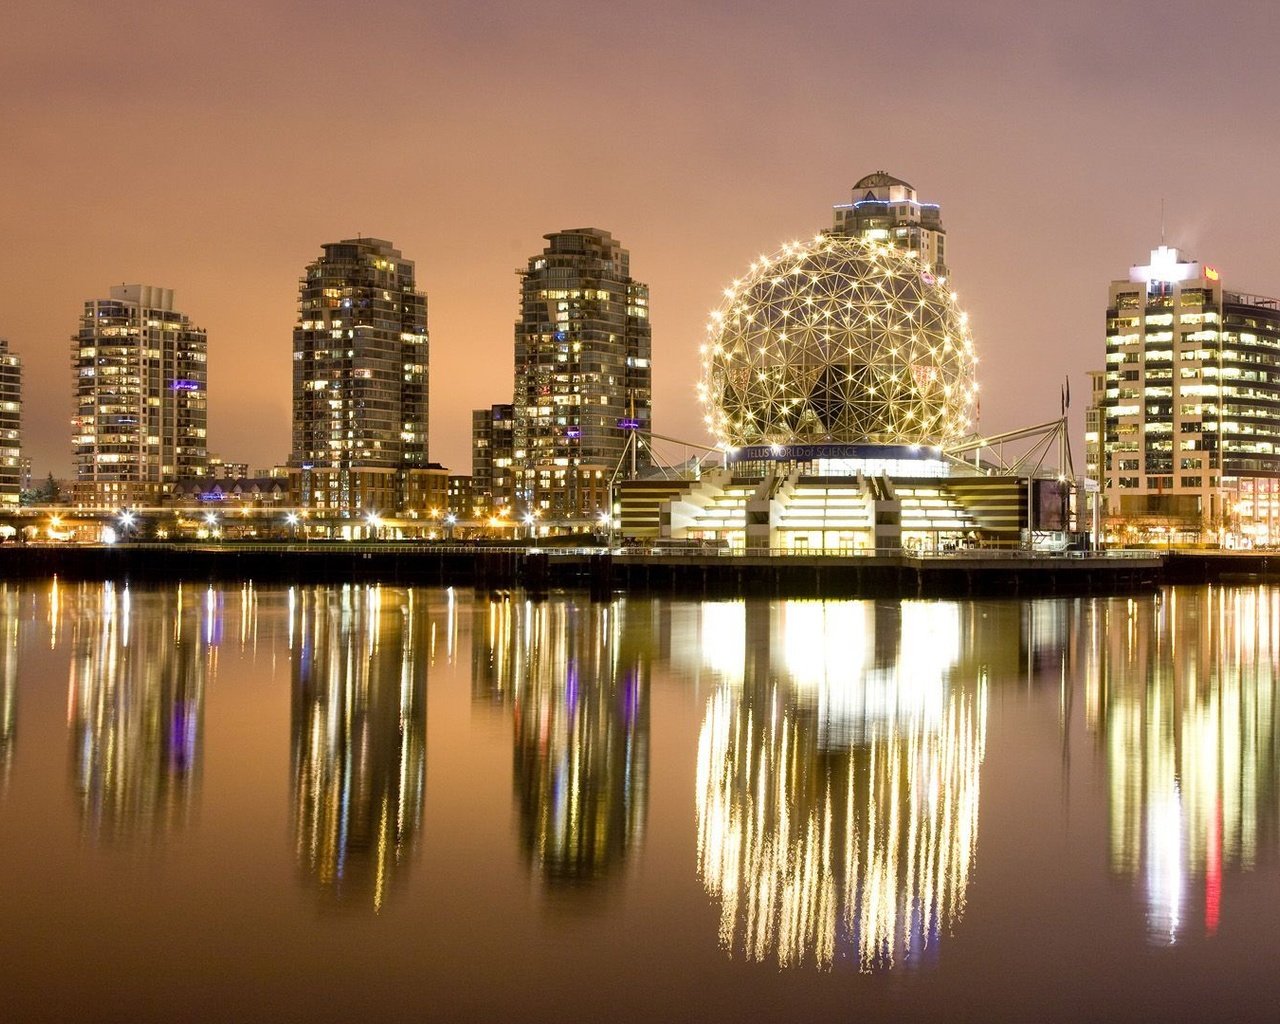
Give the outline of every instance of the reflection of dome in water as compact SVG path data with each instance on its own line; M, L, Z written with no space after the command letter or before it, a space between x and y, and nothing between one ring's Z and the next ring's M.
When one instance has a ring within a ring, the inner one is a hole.
M707 892L720 903L720 942L727 951L758 961L773 957L784 967L811 963L826 969L845 959L865 971L933 961L942 939L963 915L976 847L981 767L985 752L986 681L966 682L954 675L961 629L956 606L905 603L900 614L880 617L869 603L777 605L737 635L750 638L744 663L736 672L724 657L722 683L709 700L699 742L696 798L699 873ZM720 614L714 625L727 627L730 614ZM842 670L849 659L858 667L851 673Z
M721 441L734 445L809 443L934 444L966 434L976 389L974 374L976 359L967 322L952 293L913 255L886 244L861 238L822 235L808 243L794 243L752 264L749 274L726 291L725 303L712 314L703 353L703 379L699 387L708 425Z

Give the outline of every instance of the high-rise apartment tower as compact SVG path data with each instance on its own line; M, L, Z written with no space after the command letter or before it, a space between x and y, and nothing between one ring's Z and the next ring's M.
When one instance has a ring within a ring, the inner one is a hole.
M23 466L21 436L22 382L22 370L19 356L10 352L8 341L0 337L0 509L17 507L22 486Z
M512 502L514 488L513 463L514 410L511 404L498 404L484 409L474 410L472 416L472 487L476 498L490 513Z
M154 503L170 492L178 481L204 476L207 464L207 335L174 307L173 289L137 284L111 287L109 298L86 301L72 346L75 400L73 448L76 499L86 504L113 507Z
M344 518L411 510L418 504L420 477L428 465L428 361L427 296L416 288L414 264L384 239L356 238L323 245L323 255L308 265L299 285L298 319L293 332L293 417L290 473L296 498L304 506Z
M608 482L619 467L632 431L646 437L651 427L651 336L648 286L630 277L629 254L607 231L586 227L544 235L549 244L521 273L521 311L515 328L514 457L517 504L550 520L580 520L608 509ZM636 469L649 464L647 449L636 452ZM630 454L621 472L630 473Z

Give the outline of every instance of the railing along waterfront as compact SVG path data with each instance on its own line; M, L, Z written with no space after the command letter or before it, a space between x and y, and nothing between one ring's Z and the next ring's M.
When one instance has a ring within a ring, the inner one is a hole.
M1162 559L1166 553L1152 549L1110 549L1054 552L1020 548L963 548L950 551L918 551L903 547L830 549L783 548L747 549L695 544L599 546L523 545L481 545L441 542L365 541L287 541L273 542L224 540L184 542L118 542L112 545L67 543L29 542L22 546L41 549L96 548L100 550L190 552L321 554L445 555L540 554L555 558L607 555L635 559L672 557L726 559L790 558L848 559L897 558L931 561L984 560L1016 560L1061 561L1091 559Z

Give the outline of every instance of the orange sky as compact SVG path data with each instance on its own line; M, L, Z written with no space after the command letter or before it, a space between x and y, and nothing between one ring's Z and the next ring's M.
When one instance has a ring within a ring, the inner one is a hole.
M1280 249L1276 245L1274 40L1280 32L1280 10L1264 4L982 2L641 3L632 5L386 2L119 2L101 6L57 0L9 0L0 7L0 282L0 330L26 362L26 444L38 474L70 472L70 339L83 301L124 280L174 287L179 307L210 332L210 450L257 467L284 461L289 443L291 333L298 275L324 242L361 233L391 239L416 265L430 302L433 457L460 473L470 468L469 410L509 399L518 268L552 230L590 225L610 230L632 253L632 273L652 286L656 430L704 441L693 389L706 313L754 256L823 227L858 177L881 167L914 183L922 200L941 202L954 281L975 328L986 432L1055 416L1061 377L1071 374L1077 422L1087 390L1085 371L1101 362L1106 285L1160 241L1160 199L1165 198L1168 241L1219 267L1229 288L1280 294Z

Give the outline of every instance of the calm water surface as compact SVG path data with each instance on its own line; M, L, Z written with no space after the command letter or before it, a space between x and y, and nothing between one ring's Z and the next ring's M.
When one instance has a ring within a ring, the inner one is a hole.
M1280 1010L1280 749L1280 590L1175 589L1136 598L988 602L492 600L466 592L378 587L149 589L55 584L0 587L0 972L4 1020L802 1020L1272 1020Z

